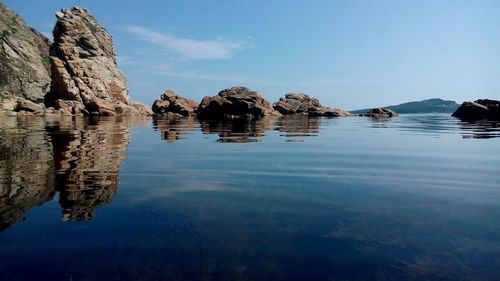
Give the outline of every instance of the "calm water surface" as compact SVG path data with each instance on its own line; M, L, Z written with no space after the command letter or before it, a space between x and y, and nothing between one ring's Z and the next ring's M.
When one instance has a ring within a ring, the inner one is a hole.
M464 123L445 115L404 115L390 120L377 120L358 117L336 119L295 117L247 122L200 122L194 119L173 120L119 119L86 120L82 119L54 120L2 118L0 125L0 280L398 280L500 280L500 128L498 123Z

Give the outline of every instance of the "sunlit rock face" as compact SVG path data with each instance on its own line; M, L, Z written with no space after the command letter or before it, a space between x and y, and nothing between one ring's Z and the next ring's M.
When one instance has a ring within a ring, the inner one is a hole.
M96 208L108 204L117 193L119 182L119 171L129 144L131 127L130 123L124 121L100 122L93 124L82 122L75 122L67 124L61 124L61 128L51 134L54 150L56 177L56 188L60 193L60 204L63 209L63 220L92 220Z
M0 231L23 219L24 213L33 207L46 202L52 199L54 195L54 167L52 146L45 131L45 121L40 118L28 121L23 119L0 117Z
M64 9L56 14L57 22L53 32L54 40L50 50L52 81L51 91L47 98L47 102L67 114L102 115L148 115L152 113L149 107L132 101L129 96L126 81L126 76L118 69L115 50L111 36L86 9L75 7L71 9Z
M239 118L243 117L248 118L261 118L265 116L281 116L264 97L264 96L257 92L244 87L232 87L219 92L217 96L203 98L197 110L198 117L204 119L224 119Z
M308 95L303 93L289 93L281 98L273 105L274 109L284 115L301 115L316 116L335 117L339 117L350 116L351 113L340 109L334 108L324 107L320 104L319 100Z
M40 33L28 26L22 18L4 4L0 2L0 108L5 108L11 110L15 108L18 99L24 99L34 101L42 100L45 94L49 92L51 80L49 69L49 50L50 44L48 39Z
M153 103L152 108L153 112L160 115L178 117L187 116L191 116L195 115L195 111L198 105L195 101L181 96L172 90L167 90Z

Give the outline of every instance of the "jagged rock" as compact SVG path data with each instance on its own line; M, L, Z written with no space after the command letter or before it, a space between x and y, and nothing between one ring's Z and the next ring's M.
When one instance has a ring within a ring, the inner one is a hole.
M317 99L311 97L306 94L300 93L287 93L284 98L280 98L280 100L274 104L274 109L285 115L290 114L303 114L307 115L310 110L315 110L322 107Z
M281 114L273 108L271 104L259 93L255 91L252 91L244 87L233 87L220 91L217 96L209 97L204 97L197 110L198 116L203 119L210 119L237 118L241 117L252 118L260 118L264 116L280 116Z
M48 39L38 32L28 26L20 16L0 2L0 108L4 108L13 110L19 98L35 101L41 101L45 94L49 92L51 80L49 69L49 49L50 43Z
M500 101L496 100L480 99L473 102L465 102L451 115L464 120L478 120L485 119L496 120L500 120Z
M361 114L361 116L363 116L375 118L387 118L394 117L398 116L398 113L389 109L383 108L376 108L374 109L373 109L364 114Z
M194 100L188 99L180 96L172 90L167 90L161 95L160 99L157 99L152 106L153 112L157 114L166 114L170 113L177 114L184 116L190 116L195 114L195 111L198 105Z
M52 79L51 91L46 97L47 103L72 114L111 115L121 114L128 115L152 114L152 110L146 110L143 105L133 102L129 96L126 81L126 76L117 68L115 51L111 36L86 9L75 7L68 10L62 10L56 14L57 22L53 32L54 42L51 47L50 52Z
M286 94L284 98L280 98L280 100L274 104L274 109L275 109L282 114L286 115L291 114L299 114L313 116L320 116L335 117L348 116L352 115L348 112L340 109L323 107L320 103L318 99L310 97L309 95L302 93L290 93Z

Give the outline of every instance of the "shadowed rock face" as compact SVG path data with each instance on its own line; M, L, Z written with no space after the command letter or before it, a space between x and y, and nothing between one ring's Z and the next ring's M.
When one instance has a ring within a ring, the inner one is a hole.
M13 224L23 219L24 213L33 207L44 203L52 199L54 195L54 165L52 151L52 146L48 139L46 132L37 129L44 126L44 120L39 118L33 121L38 123L29 125L22 120L13 121L13 119L7 120L0 118L0 232L4 230Z
M54 148L54 152L56 179L56 188L60 193L60 203L63 209L63 220L91 220L94 216L95 209L109 203L116 194L118 189L120 167L129 144L131 126L125 122L99 122L95 124L90 124L82 122L75 123L69 128L65 128L55 131L51 134Z
M116 55L111 36L86 9L75 7L68 10L62 10L56 14L57 22L53 32L54 40L50 50L51 69L53 80L50 94L46 97L48 103L68 114L101 115L142 115L151 114L150 108L132 101L128 94L125 75L118 68L116 62Z
M397 115L399 114L389 109L383 108L376 108L374 109L373 109L364 114L361 114L361 116L363 116L375 118L387 118L399 116Z
M172 114L182 116L188 116L195 115L195 111L198 105L194 100L188 99L181 96L171 90L167 90L161 95L160 99L157 99L152 106L152 109L155 114L159 114L163 115Z
M312 116L320 116L335 117L348 116L352 115L348 112L340 109L324 107L321 105L318 99L310 97L309 95L301 93L290 93L286 94L284 98L280 98L280 100L274 104L274 108L279 112L284 115L294 114L298 114Z
M473 102L465 102L451 115L463 120L480 120L484 119L493 120L500 120L500 101L484 99L480 99Z
M244 87L233 87L219 92L217 96L209 97L204 97L197 110L199 118L206 119L217 119L245 117L256 118L260 118L266 116L280 116L281 114L275 110L269 102L259 93L255 91L252 91Z
M47 38L27 25L22 18L2 3L0 3L0 108L5 108L13 110L16 105L19 98L35 101L43 99L44 95L49 92L51 80L49 70L49 48L50 44Z

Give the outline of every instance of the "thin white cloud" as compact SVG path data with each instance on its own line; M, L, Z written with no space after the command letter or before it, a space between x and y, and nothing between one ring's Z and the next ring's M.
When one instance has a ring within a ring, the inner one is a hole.
M321 78L317 77L315 78L310 78L306 79L307 83L315 85L325 86L340 85L357 85L374 84L378 84L391 83L392 81L393 80L385 79L349 79L327 78Z
M220 82L239 84L269 85L275 85L281 83L278 81L273 79L269 79L260 77L254 77L242 75L234 74L208 74L202 73L196 70L184 70L168 66L163 65L159 66L153 66L149 65L150 69L148 73L155 75L172 78L186 80L198 80Z
M207 40L203 40L187 38L181 38L169 33L161 33L139 26L131 25L126 27L126 31L136 35L143 40L161 47L169 52L177 55L184 59L194 60L201 59L224 59L231 58L235 52L251 47L250 43L243 41L234 41L221 39Z

